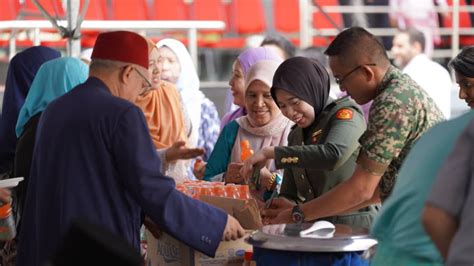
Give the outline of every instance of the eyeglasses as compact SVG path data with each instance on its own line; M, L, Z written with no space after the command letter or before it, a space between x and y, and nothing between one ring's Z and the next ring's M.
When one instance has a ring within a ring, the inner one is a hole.
M138 74L145 82L146 83L142 85L142 91L139 95L141 96L145 94L151 90L152 88L152 83L141 73L134 67L133 68Z
M353 73L359 69L364 66L374 66L377 64L373 63L369 63L371 64L362 64L357 66L346 74L341 77L342 78L335 77L335 82L340 86L346 78L350 76Z

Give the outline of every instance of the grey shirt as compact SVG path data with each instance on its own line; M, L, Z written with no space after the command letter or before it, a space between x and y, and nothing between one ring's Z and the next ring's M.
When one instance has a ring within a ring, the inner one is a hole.
M427 201L430 204L443 210L457 220L459 226L450 246L447 261L447 265L474 265L474 243L473 239L474 235L474 183L472 180L474 172L473 166L474 166L473 154L474 150L474 121L471 121L458 140L455 147L441 169Z

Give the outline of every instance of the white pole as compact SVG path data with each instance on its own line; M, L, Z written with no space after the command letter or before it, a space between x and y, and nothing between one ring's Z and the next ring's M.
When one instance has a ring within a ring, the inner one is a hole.
M313 9L309 2L309 0L299 0L300 22L300 48L304 48L308 47L312 45L312 24L311 22L312 12L311 12Z
M67 22L68 20L67 26L68 32L72 32L76 27L78 19L79 10L80 4L80 0L62 0L68 2L66 3L67 7L66 9L67 11ZM68 39L67 54L69 56L75 57L79 57L81 50L81 46L80 39L73 39L71 35Z
M451 53L451 58L453 58L458 54L459 50L459 0L454 0L453 2L452 23L452 36L451 40L452 40L451 46L452 55Z
M188 31L188 46L189 52L193 61L193 62L197 72L198 70L198 60L197 41L197 29L195 28L190 28Z
M40 35L40 30L39 28L35 28L33 31L33 45L36 46L40 45L41 44Z
M10 37L9 42L9 60L11 60L16 53L16 38L17 37L14 36Z

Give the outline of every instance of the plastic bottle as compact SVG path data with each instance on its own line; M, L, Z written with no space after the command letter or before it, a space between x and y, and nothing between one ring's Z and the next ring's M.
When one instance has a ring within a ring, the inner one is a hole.
M203 161L202 159L198 158L195 160L194 167L194 171L199 171L199 170L202 166L204 162Z
M249 141L247 139L243 139L240 144L241 148L241 159L242 163L244 161L254 154L254 151L251 149Z
M256 264L253 260L252 262L253 252L249 251L245 251L243 264L241 265L246 266L256 265Z
M249 186L247 185L240 185L239 188L239 198L245 200L252 198L250 196Z
M12 212L11 203L4 203L0 205L0 240L3 241L12 240L16 235L16 228L14 218Z
M238 198L238 194L236 192L236 188L235 190L236 186L233 184L228 184L223 188L225 188L226 196L226 197L230 198L234 198L234 199Z

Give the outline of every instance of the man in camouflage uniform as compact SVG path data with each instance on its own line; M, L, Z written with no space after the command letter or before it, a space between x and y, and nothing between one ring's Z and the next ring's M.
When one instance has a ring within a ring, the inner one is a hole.
M442 114L434 102L421 87L412 80L408 75L404 74L397 68L390 66L385 75L380 85L380 92L373 101L369 114L369 123L368 128L359 141L362 146L362 150L359 155L358 162L359 166L376 173L383 174L379 184L380 196L382 200L386 199L389 195L395 182L396 177L404 159L418 138L434 125L444 119Z
M370 33L359 27L354 27L341 32L333 41L325 52L329 57L329 63L336 80L342 90L347 92L358 104L365 104L373 100L369 115L368 125L367 129L360 139L361 148L357 161L357 167L349 179L335 187L324 195L302 205L298 212L304 214L305 220L311 220L334 215L363 207L375 202L383 201L389 196L402 163L415 141L431 127L445 118L434 102L419 85L414 82L410 77L391 65L383 45ZM272 204L276 211L262 212L272 218L271 223L289 222L295 210L289 210L283 201L275 199Z

